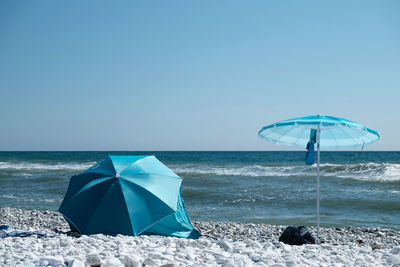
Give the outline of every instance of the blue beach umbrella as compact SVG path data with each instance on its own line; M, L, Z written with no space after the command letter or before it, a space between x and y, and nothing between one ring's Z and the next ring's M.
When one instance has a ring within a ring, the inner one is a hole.
M306 159L307 164L313 164L314 142L317 146L317 234L319 239L319 228L320 224L319 211L319 191L320 169L320 148L340 148L363 147L379 140L380 136L377 131L368 128L358 123L346 119L328 116L316 115L318 116L309 116L290 119L282 121L264 127L258 132L258 136L270 142L285 145L291 145L309 149Z
M153 156L108 156L100 162L78 175L72 177L65 197L59 209L69 224L71 228L85 234L93 234L100 233L113 235L118 234L132 235L136 236L142 234L156 234L195 238L199 237L199 232L193 228L186 212L181 192L182 179Z

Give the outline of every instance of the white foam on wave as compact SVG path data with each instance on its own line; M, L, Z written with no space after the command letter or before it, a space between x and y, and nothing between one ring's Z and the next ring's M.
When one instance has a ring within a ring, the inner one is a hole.
M250 176L254 177L269 176L279 176L302 175L308 175L310 167L304 166L271 166L251 165L240 167L229 166L231 167L221 166L216 166L212 167L208 166L200 167L194 167L186 166L172 167L173 170L179 174L198 174L213 175L240 176Z
M270 177L295 176L315 176L316 168L316 164L309 166L305 165L275 166L268 166L255 164L242 166L236 166L232 165L224 166L217 166L193 165L190 164L186 165L172 165L171 168L177 173L183 176L196 174L205 175L230 176ZM324 176L333 176L341 178L348 178L361 180L382 181L400 181L400 164L386 163L377 163L372 162L368 163L348 164L335 164L327 163L321 164L321 174ZM30 170L39 171L41 170L48 171L69 170L80 171L87 169L92 166L96 162L76 163L54 163L56 164L29 162L0 162L0 169L5 171L10 170L21 170L22 176L31 176Z
M309 166L303 165L281 166L266 166L258 165L236 166L200 166L182 165L172 166L173 170L182 176L195 174L206 175L231 176L269 177L275 176L315 176L316 172L316 164ZM322 176L333 176L341 178L348 178L361 180L380 181L387 182L396 181L400 181L400 164L384 163L370 163L348 164L335 164L325 163L320 165Z
M0 170L56 170L54 171L61 170L84 170L88 168L94 164L96 162L80 163L64 163L48 164L44 163L26 162L0 162Z
M13 199L19 202L38 202L53 203L57 201L57 199L41 198L31 198L19 197L12 194L2 194L4 195L0 195L0 198L9 199Z
M322 175L333 175L337 177L344 178L350 178L360 180L385 181L384 182L396 181L400 181L400 164L386 163L375 163L371 162L369 163L347 164L346 165L338 164L331 164L327 163L325 164L321 164Z
M236 199L232 198L224 200L224 203L231 203L235 204L240 203L254 203L258 201L259 202L264 202L269 200L273 200L275 198L271 196L266 196L250 197L242 196Z

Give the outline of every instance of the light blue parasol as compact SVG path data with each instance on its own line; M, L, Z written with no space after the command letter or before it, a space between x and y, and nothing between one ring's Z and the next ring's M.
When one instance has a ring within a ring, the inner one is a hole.
M319 211L319 191L320 169L320 148L340 148L363 147L379 140L380 136L378 132L355 122L346 119L328 116L316 115L318 116L309 116L290 119L279 122L264 127L257 133L260 137L270 142L285 145L291 145L305 148L310 146L308 144L313 142L312 136L316 133L317 153L317 237L319 238L319 228L320 224Z

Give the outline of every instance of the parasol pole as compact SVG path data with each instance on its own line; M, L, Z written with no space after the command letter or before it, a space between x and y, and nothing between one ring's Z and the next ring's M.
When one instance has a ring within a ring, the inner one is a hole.
M319 197L320 191L319 193L320 181L320 126L318 123L317 132L317 240L318 244L320 243L319 238L320 219L319 211L320 205L319 203L320 199L320 195Z

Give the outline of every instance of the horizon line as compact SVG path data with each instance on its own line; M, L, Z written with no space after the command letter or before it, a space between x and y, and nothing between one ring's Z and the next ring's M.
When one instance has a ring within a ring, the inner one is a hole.
M0 153L5 152L306 152L306 149L302 150L245 150L156 150L152 149L148 150L128 150L119 149L115 150L0 150ZM320 152L400 152L400 150L363 150L359 149L355 150L329 149L325 150L325 149Z

